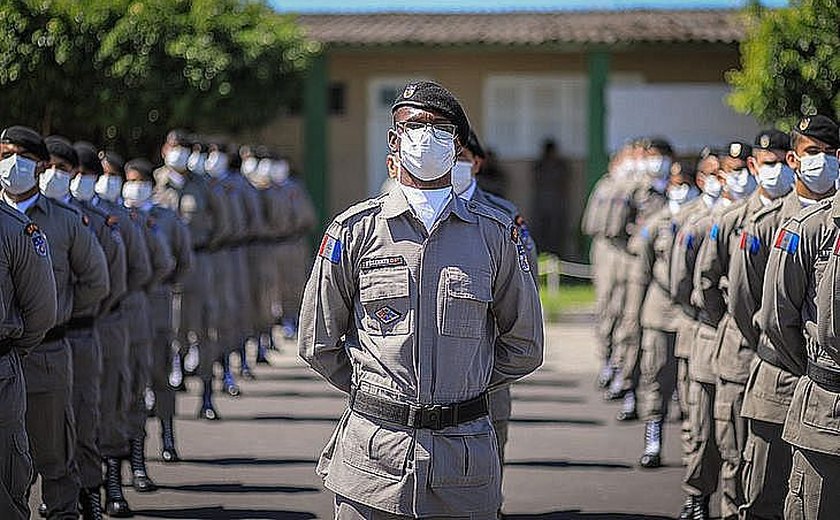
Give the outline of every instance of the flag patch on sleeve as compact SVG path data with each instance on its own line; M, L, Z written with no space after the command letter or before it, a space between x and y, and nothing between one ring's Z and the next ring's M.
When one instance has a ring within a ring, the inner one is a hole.
M797 251L800 239L799 235L788 230L782 229L779 233L775 242L774 247L784 251L789 254L793 254Z
M835 244L834 251L834 255L839 256L840 256L840 236L838 236L838 239L836 243Z
M339 240L327 234L325 234L320 245L318 255L321 257L326 259L335 264L339 263L341 257L342 245Z
M744 231L741 235L740 244L739 246L741 250L748 251L752 256L758 253L760 249L760 239Z
M712 226L709 235L710 240L715 241L717 241L720 233L720 228L718 224L717 223Z

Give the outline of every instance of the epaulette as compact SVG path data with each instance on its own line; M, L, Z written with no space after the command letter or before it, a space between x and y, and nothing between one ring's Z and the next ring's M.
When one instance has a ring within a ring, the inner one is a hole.
M352 206L334 218L334 222L338 224L343 224L351 218L364 212L376 208L380 208L383 202L381 195L380 197L369 199L356 204Z
M24 214L9 206L4 202L0 202L0 210L4 213L17 220L20 224L25 225L30 223L30 219Z
M832 203L833 197L829 197L821 200L818 203L804 209L799 213L791 218L791 220L801 224L805 223L805 221L821 213L830 209Z
M776 212L781 210L782 206L783 206L785 197L779 197L779 198L772 200L771 203L763 207L754 213L750 219L751 222L756 223L763 219L765 216L770 215Z
M485 191L484 194L491 206L492 206L507 214L513 221L519 213L519 211L514 203L502 197Z
M513 221L506 213L494 207L474 201L468 201L465 205L469 211L478 215L494 220L506 228L512 225Z

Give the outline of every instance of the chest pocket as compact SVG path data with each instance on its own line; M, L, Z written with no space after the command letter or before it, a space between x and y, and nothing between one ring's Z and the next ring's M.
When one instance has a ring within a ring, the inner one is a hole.
M368 334L380 336L409 334L410 328L409 267L387 267L373 270L360 274L359 283L359 290L360 300L364 309L363 325Z
M491 286L489 272L476 270L468 272L457 267L448 267L441 274L441 286L439 292L440 309L439 314L441 334L448 336L471 338L481 338L485 333L488 308L491 301Z

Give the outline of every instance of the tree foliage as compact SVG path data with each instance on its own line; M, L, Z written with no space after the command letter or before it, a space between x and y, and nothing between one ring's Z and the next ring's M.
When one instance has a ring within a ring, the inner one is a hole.
M306 41L292 18L275 13L263 0L0 0L0 124L25 123L47 133L59 132L72 138L83 138L130 153L148 153L156 148L168 127L187 127L211 133L236 133L261 126L275 118L281 106L293 99L309 57L319 50L317 44Z
M787 128L802 115L825 114L836 118L840 111L840 10L836 0L793 0L788 8L768 10L753 6L748 13L748 35L741 45L741 69L729 73L727 78L734 89L729 101L735 109L768 123L777 122Z

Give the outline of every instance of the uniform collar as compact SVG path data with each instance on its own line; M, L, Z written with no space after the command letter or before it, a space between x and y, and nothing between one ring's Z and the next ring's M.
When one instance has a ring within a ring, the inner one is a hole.
M410 210L410 206L402 189L396 186L385 195L381 213L382 217L389 219L399 216ZM467 209L467 204L475 204L472 201L468 202L464 201L461 197L455 196L453 191L453 196L451 196L441 213L438 220L445 220L452 212L463 221L473 223L477 222L477 218Z
M832 217L835 219L840 219L840 190L833 196L832 205Z

